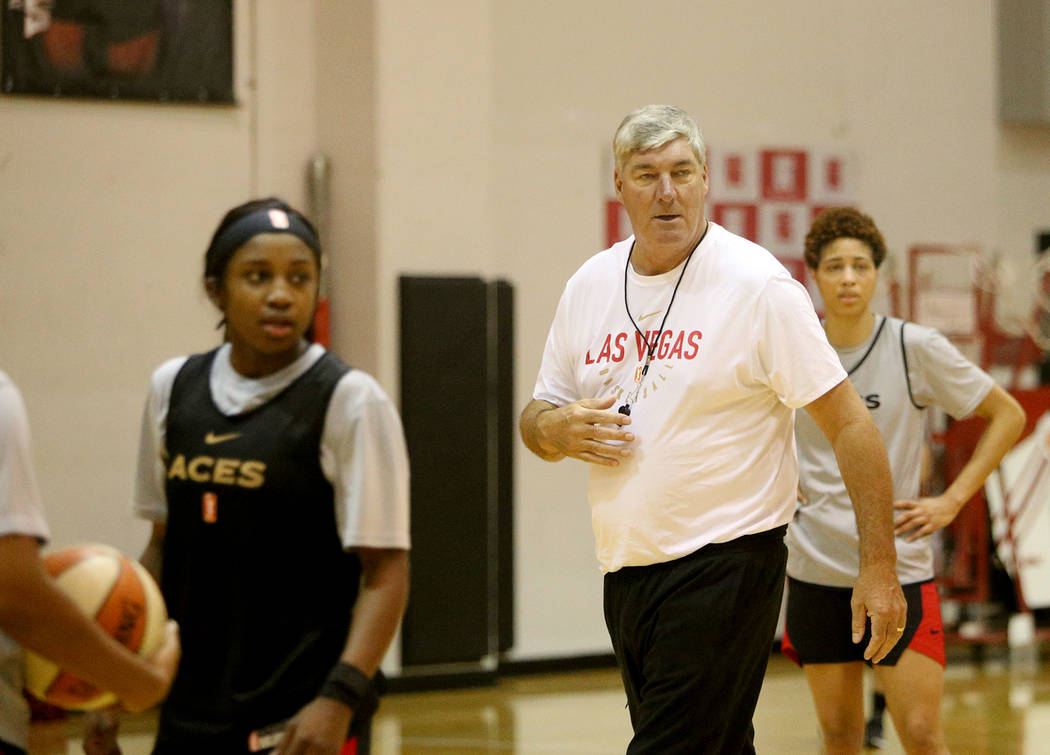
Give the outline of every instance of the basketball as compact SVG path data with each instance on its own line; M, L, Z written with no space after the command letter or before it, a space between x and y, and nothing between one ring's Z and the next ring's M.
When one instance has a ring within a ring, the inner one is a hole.
M149 656L159 648L164 638L167 611L159 589L150 574L138 563L108 545L85 544L60 549L46 555L43 560L46 569L59 586L83 612L94 619L105 632L132 651L142 656ZM59 668L52 662L27 650L25 654L25 688L35 697L47 703L69 710L93 710L111 705L117 701L113 694L103 691Z

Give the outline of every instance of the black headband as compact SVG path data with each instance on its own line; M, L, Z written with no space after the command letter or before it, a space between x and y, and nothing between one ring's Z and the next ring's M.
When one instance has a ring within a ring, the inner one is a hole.
M287 233L297 237L319 256L321 255L320 243L316 235L301 218L280 208L262 208L239 219L225 228L212 244L211 255L214 260L225 260L254 236L265 233Z

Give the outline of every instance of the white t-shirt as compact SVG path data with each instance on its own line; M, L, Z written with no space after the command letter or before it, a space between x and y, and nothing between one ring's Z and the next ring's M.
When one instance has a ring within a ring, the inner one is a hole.
M0 536L19 535L32 536L43 542L51 536L44 517L37 484L32 465L28 422L21 394L7 375L0 371ZM23 682L23 662L21 648L0 630L0 739L25 749L28 735L29 709L22 694Z
M603 571L664 562L687 555L707 544L762 532L787 523L793 512L797 480L792 411L817 399L846 377L824 335L806 290L764 249L713 224L689 260L639 396L632 406L633 455L616 467L590 465L589 497L598 558ZM624 308L624 274L633 236L590 258L567 282L548 337L533 397L560 406L584 398L616 396L618 404L633 388L636 369L644 360L644 346ZM654 339L682 270L681 266L661 275L644 276L628 271L628 305L637 326Z
M912 500L919 495L923 446L925 441L924 406L935 404L959 420L971 414L993 388L994 380L960 353L945 337L933 329L893 318L879 317L868 340L856 347L837 351L842 365L848 369L851 381L864 399L885 443L892 473L895 500ZM816 584L843 587L852 587L859 570L859 538L854 511L829 443L809 416L801 413L795 418L801 487L808 503L799 506L786 538L789 550L788 574L795 579ZM933 578L933 559L929 536L909 543L901 535L895 539L897 577L903 585ZM902 328L907 361L901 345Z
M343 547L409 548L409 471L407 453L400 416L376 380L366 373L355 368L342 377L333 391L326 415L320 450L321 469L335 491L336 519ZM153 373L142 424L133 508L137 516L162 524L168 519L165 486L166 423L172 383L188 357L180 357L165 362ZM243 413L266 403L306 371L324 354L324 348L314 343L296 361L277 372L256 380L239 375L230 364L230 346L222 345L213 362L209 380L212 400L227 417Z

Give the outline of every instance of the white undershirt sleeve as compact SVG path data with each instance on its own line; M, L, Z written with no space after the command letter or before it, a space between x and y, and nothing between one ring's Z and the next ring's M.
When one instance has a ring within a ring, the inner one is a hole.
M934 404L939 406L955 419L967 418L987 396L994 384L993 378L966 358L945 336L931 328L908 323L904 332L914 399L922 405Z
M177 374L186 361L186 357L178 357L163 363L152 375L142 419L132 506L133 511L137 516L158 524L166 524L168 511L165 488L166 466L166 422L172 386Z
M409 548L409 469L407 452L401 420L393 404L372 377L360 370L352 370L340 380L333 393L327 412L321 445L321 465L326 477L334 486L337 527L344 547Z

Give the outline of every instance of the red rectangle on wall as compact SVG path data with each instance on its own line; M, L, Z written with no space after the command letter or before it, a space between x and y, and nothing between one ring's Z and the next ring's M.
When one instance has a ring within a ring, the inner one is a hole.
M711 209L711 219L731 232L756 242L758 226L758 210L757 205L748 203L713 203Z
M807 197L807 152L795 150L763 150L760 155L762 198L767 201L804 201Z

